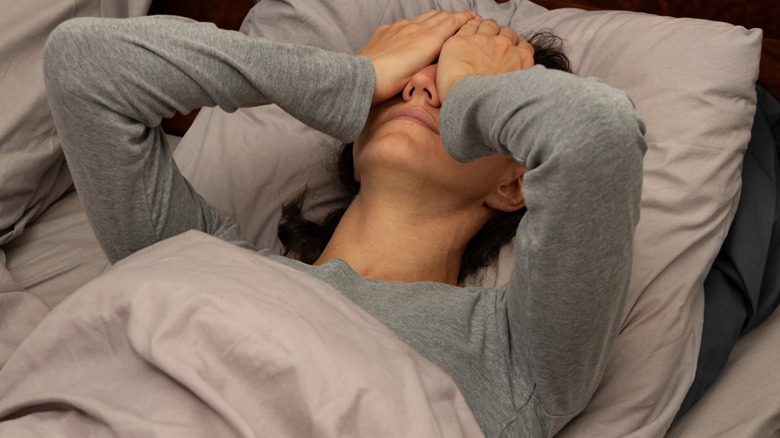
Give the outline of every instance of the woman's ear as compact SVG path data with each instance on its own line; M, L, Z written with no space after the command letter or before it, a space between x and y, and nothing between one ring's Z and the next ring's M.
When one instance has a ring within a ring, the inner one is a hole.
M514 163L515 165L510 167L507 172L507 177L503 179L501 183L486 200L485 204L489 207L496 210L506 212L513 212L525 207L525 201L522 192L522 185L523 177L527 170L526 168L518 163Z

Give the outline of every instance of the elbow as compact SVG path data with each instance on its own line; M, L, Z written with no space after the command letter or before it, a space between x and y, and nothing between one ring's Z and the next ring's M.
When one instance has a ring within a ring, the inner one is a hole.
M100 47L111 42L105 41L111 37L107 32L102 32L98 29L99 23L93 18L75 18L59 24L49 35L45 45L43 58L44 78L47 90L48 96L55 101L77 97L95 88L99 83L97 76L105 69L110 60L106 59L105 53L100 53Z
M579 154L579 158L590 166L608 174L621 174L630 179L641 179L642 171L642 164L647 148L644 136L645 126L632 101L626 93L599 81L592 81L587 92L581 94L582 100L574 103L583 109L578 113L581 119L577 125L583 131L573 134L579 147L570 153Z
M80 70L77 60L84 57L82 51L80 28L74 19L62 23L53 30L48 37L45 45L43 59L44 77L48 95L55 98L66 93L82 82L79 77Z
M568 152L576 156L570 158L587 168L588 183L600 182L603 186L603 190L618 198L628 198L631 202L632 210L638 209L643 177L643 161L647 147L644 136L645 126L632 101L626 93L598 81L593 81L587 93L583 93L583 100L578 103L582 109L578 126L582 128L581 132L574 133L576 148Z
M628 94L623 91L600 83L601 93L593 97L592 101L595 111L590 113L597 118L592 122L600 128L602 143L617 148L624 148L631 158L641 161L647 149L644 137L645 131L645 125Z

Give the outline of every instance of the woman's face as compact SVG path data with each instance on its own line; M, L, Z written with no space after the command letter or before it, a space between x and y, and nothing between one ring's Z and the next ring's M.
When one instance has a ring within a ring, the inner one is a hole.
M441 104L435 83L437 67L434 63L414 75L401 94L374 107L370 112L364 129L354 144L355 177L361 184L361 192L368 185L377 184L386 189L401 191L410 195L445 196L449 199L461 202L477 202L488 193L498 188L512 166L520 166L513 159L498 154L480 158L470 163L461 163L453 159L444 148L439 131L439 115Z

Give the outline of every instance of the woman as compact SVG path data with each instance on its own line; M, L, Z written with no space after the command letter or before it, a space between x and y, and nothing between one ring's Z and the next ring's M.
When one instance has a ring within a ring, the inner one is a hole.
M345 194L334 201L338 206L323 218L311 220L303 216L304 207L308 194L307 187L283 206L278 236L284 246L284 255L312 264L320 258L345 212L360 192L360 181L356 181L354 163L354 143L342 146L334 171ZM476 233L469 233L471 237L462 252L456 283L475 282L482 269L489 266L497 260L501 247L509 243L514 236L519 222L525 213L525 208L512 208L505 211L495 211ZM383 112L392 116L390 106L406 101L405 106L391 110L395 114L406 118L414 108L421 108L410 101L424 102L438 116L440 101L436 88L427 86L436 72L436 66L429 66L417 81L407 83L402 93L396 96L396 100L383 102L382 108L374 108L374 113ZM569 61L562 49L562 40L548 31L532 34L524 44L529 44L533 58L531 62L543 65L548 68L571 72ZM431 119L426 110L419 115L438 131L438 121ZM511 29L504 29L513 41L521 42ZM518 166L514 160L507 159L506 164ZM444 151L440 145L435 150ZM404 41L401 37L392 41ZM459 177L464 174L458 170ZM357 143L361 148L362 140ZM520 172L525 170L520 166Z
M431 12L379 28L357 57L269 42L187 21L160 17L117 21L73 20L54 31L47 44L45 68L53 113L76 184L93 227L109 259L116 261L152 243L194 228L250 248L236 226L198 196L175 168L158 125L163 117L211 104L227 109L275 103L300 120L343 141L355 141L354 163L360 190L313 266L265 252L268 256L328 282L396 332L409 345L448 373L460 388L486 436L552 436L586 406L602 375L618 330L629 279L632 239L638 217L643 151L642 125L626 95L597 81L533 66L533 49L514 32L468 12ZM509 283L499 289L455 287L465 245L487 220L499 213L527 207L527 213L517 230L515 266Z

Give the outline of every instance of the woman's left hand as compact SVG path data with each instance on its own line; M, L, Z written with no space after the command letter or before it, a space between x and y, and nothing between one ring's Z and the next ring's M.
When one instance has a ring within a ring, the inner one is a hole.
M356 53L370 59L373 64L375 72L375 87L372 99L372 106L390 98L401 92L413 75L435 61L438 56L445 41L457 32L463 25L477 15L472 11L455 13L431 10L410 19L398 20L391 25L387 24L377 27L370 40Z
M531 68L534 64L534 49L530 44L521 38L513 29L506 27L501 27L493 20L475 20L470 21L460 28L456 34L443 45L438 64L436 83L440 99L443 102L451 88L460 80L467 76L477 75L482 76L493 75Z

